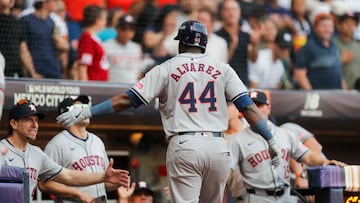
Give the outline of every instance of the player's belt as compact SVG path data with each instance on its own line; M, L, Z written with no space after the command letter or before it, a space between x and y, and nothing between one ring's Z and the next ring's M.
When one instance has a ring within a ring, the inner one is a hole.
M282 196L285 192L285 188L279 188L274 190L270 190L254 189L246 189L247 192L251 194L263 195L272 196Z
M106 203L107 202L106 199L105 195L98 197L95 199L95 203Z
M178 135L194 135L207 136L220 137L224 137L224 133L222 132L201 132L192 131L188 132L179 132Z

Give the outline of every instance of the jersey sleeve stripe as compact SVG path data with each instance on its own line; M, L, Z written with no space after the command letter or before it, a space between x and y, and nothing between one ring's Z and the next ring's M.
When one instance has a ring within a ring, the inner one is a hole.
M247 107L253 104L253 102L248 95L247 92L244 92L238 95L232 100L231 100L235 105L240 112L244 110Z
M233 98L232 97L231 102L233 102L241 97L242 97L248 94L247 92L243 92L237 95Z
M62 172L63 168L62 166L61 169L56 173L51 176L45 180L44 181L45 183L50 180L57 176Z
M301 162L301 161L305 154L306 154L311 151L308 149L300 156L298 157L300 158L296 159L297 162Z
M126 92L128 95L130 99L133 106L133 107L137 108L138 107L142 104L147 105L148 103L145 98L144 98L133 88L130 89Z

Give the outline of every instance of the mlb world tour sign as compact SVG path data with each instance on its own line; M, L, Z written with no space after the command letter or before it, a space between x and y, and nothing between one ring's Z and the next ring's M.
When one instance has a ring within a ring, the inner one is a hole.
M5 109L8 109L19 100L25 98L30 100L36 105L43 110L50 111L56 111L59 104L63 99L69 96L76 96L82 94L90 95L93 99L94 104L94 99L99 102L117 92L118 93L122 90L121 85L116 86L113 84L104 83L82 82L78 82L67 80L57 80L45 79L41 80L27 79L18 79L6 78L5 101Z
M67 96L72 95L79 95L80 93L80 87L76 86L59 85L53 84L55 85L47 84L25 84L24 91L22 92L15 92L13 93L14 103L19 100L23 98L27 98L28 99L38 106L47 107L57 107L60 102Z
M5 106L4 109L7 110L19 100L25 98L31 100L40 110L45 111L52 112L52 111L56 112L59 104L63 99L69 96L77 96L81 94L87 95L91 97L92 104L96 104L110 97L125 91L131 86L128 85L104 82L84 82L69 80L41 79L38 80L25 78L20 79L6 78L5 100L4 102ZM140 112L134 109L129 111L138 112L141 114L154 114L158 115L158 110L152 105L141 108Z

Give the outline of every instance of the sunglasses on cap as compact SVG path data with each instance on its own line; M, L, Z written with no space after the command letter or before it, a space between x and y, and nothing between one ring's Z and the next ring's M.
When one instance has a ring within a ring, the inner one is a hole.
M45 114L38 112L37 108L34 103L27 99L20 99L9 111L9 120L13 119L18 120L16 119L24 118L35 115L38 116L39 119L41 119L45 118Z
M21 99L15 104L18 106L20 106L24 104L32 104L32 102L30 100L26 99Z

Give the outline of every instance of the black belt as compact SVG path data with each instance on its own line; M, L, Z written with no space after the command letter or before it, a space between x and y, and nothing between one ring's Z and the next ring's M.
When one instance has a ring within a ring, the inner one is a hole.
M189 131L191 132L179 132L178 135L193 135L198 134L202 136L206 136L211 135L214 137L224 137L224 133L222 132L200 132L192 131L194 132Z
M106 203L107 201L106 202L106 198L103 194L103 196L98 197L95 199L95 203Z
M282 196L285 192L285 188L281 188L273 190L269 190L253 189L246 189L247 192L251 194L265 194L269 196Z

